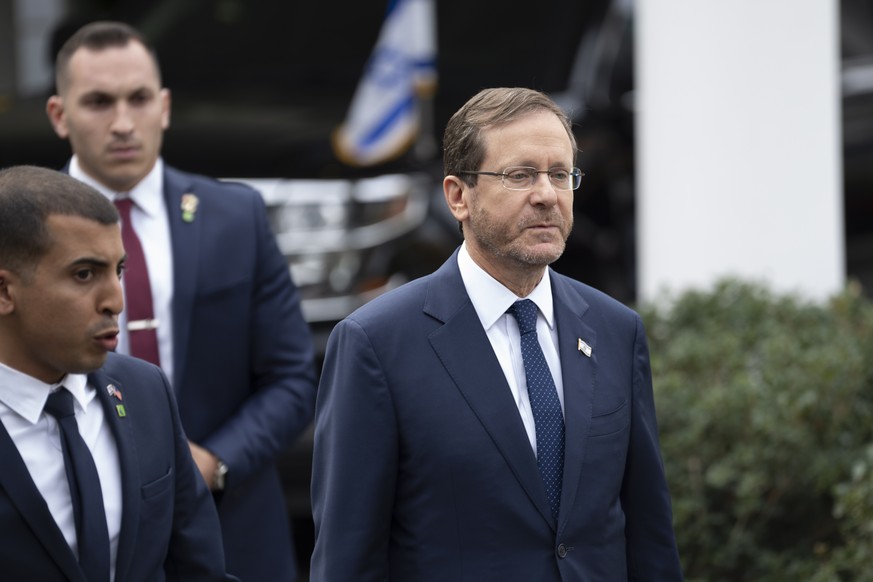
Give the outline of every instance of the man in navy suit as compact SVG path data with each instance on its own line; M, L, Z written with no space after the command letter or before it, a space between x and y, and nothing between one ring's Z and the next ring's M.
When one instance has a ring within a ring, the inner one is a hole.
M108 582L111 574L116 582L175 580L227 581L218 520L210 495L193 462L169 384L159 367L117 354L106 355L117 345L117 317L123 306L120 278L126 260L115 208L93 189L57 171L24 166L0 171L0 467L0 532L0 571L4 580ZM68 477L60 426L46 403L65 395L75 417L74 426L97 473L88 491L96 502L89 514L99 514L102 539L80 529L81 513L76 507L76 480Z
M81 28L60 48L56 68L57 94L48 99L47 112L57 134L70 142L74 154L67 169L71 175L92 186L119 205L126 203L131 218L122 225L133 228L142 248L144 267L135 266L131 244L127 282L147 272L147 283L125 286L127 310L123 315L119 351L157 362L171 380L194 459L215 496L222 527L229 571L248 581L287 582L296 578L296 563L276 462L278 457L311 422L315 398L314 348L287 265L269 228L264 202L254 189L182 172L164 164L160 154L163 133L170 121L170 92L162 87L157 59L139 32L121 23L97 22ZM132 295L146 289L148 316L129 316L143 302ZM140 339L149 333L157 342L152 353L137 352Z
M312 489L316 536L311 573L313 582L382 580L451 581L563 581L682 580L672 524L671 505L660 455L646 338L639 315L605 295L547 268L561 255L572 226L573 191L580 186L575 140L567 117L546 95L527 89L489 89L477 94L452 117L444 134L444 198L463 231L465 243L439 270L367 304L338 325L330 337L317 403Z

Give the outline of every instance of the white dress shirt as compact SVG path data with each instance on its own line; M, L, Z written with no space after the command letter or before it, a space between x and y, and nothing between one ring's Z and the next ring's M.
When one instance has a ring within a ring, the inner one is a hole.
M142 245L148 271L153 303L153 315L158 321L157 336L161 367L171 382L173 377L172 325L173 259L170 230L166 205L163 193L163 161L159 158L151 172L128 193L119 193L112 191L85 174L74 154L70 164L70 175L95 188L110 200L128 197L134 202L131 212L133 226ZM117 352L126 354L130 353L126 314L122 313L119 320L121 330Z
M65 469L58 424L55 418L43 411L49 395L62 385L73 394L75 415L79 430L94 459L100 480L110 542L110 574L114 581L114 576L122 512L121 475L117 445L93 386L89 386L85 375L67 375L61 383L50 385L0 363L0 420L16 446L34 482L71 549L78 557L78 546L73 508Z
M464 242L458 254L458 263L463 283L505 375L534 452L536 454L536 436L534 418L531 410L521 350L520 333L516 319L506 312L513 303L521 299L477 265L469 254ZM553 378L562 410L564 406L564 395L562 374L557 346L557 328L554 316L550 279L546 274L527 298L533 301L538 307L537 324L537 336Z

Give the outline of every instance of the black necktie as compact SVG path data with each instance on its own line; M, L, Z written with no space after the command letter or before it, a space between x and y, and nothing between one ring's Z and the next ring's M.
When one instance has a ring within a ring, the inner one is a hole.
M526 299L514 303L508 310L517 320L521 338L521 348L531 409L534 418L537 449L537 465L546 488L553 517L557 520L562 486L565 440L563 415L554 382L538 340L536 331L537 305L530 300Z
M89 449L80 435L74 413L72 394L63 387L50 395L45 406L45 411L57 419L60 430L60 437L75 519L80 567L89 582L108 582L110 565L109 540L101 486L95 463Z

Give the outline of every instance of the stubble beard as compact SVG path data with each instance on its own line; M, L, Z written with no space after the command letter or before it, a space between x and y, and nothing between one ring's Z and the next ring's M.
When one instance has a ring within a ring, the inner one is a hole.
M467 227L480 245L490 253L493 257L502 261L510 261L520 266L542 268L554 263L563 253L566 247L566 241L573 226L571 218L569 225L556 208L522 220L510 228L498 222L480 205L471 208ZM525 244L521 235L529 226L543 221L558 225L561 234L558 239L552 241L552 248L535 249Z

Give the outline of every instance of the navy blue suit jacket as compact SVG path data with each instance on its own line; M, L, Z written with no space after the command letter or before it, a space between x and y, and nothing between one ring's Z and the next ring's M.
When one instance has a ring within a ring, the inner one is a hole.
M89 375L89 383L94 386L115 439L120 459L122 495L122 518L116 566L116 582L199 581L233 580L223 572L225 563L215 508L208 490L194 465L180 421L175 401L166 378L156 366L126 356L110 354L105 366ZM44 582L85 582L75 557L57 526L8 433L0 423L0 533L0 578L7 580L30 580ZM122 394L121 402L109 396L106 387L113 384ZM115 411L118 404L124 404L126 416L122 417Z
M262 196L251 188L182 172L165 165L164 191L172 241L174 278L173 317L174 375L172 381L185 429L190 439L213 452L229 466L226 490L217 499L229 571L244 580L284 582L296 577L296 565L282 490L276 467L277 458L311 422L315 400L314 348L309 328L301 313L299 293L291 279L286 259L282 256L271 233ZM196 195L198 203L192 221L184 220L181 197L186 194Z
M441 581L564 581L682 580L672 524L672 512L660 454L645 333L639 315L596 290L548 270L551 279L564 385L566 444L563 487L558 521L553 520L534 454L502 370L461 280L456 254L436 272L374 300L341 322L331 334L317 402L312 492L316 534L311 577L312 582L390 580ZM589 358L577 349L580 338L594 349Z

